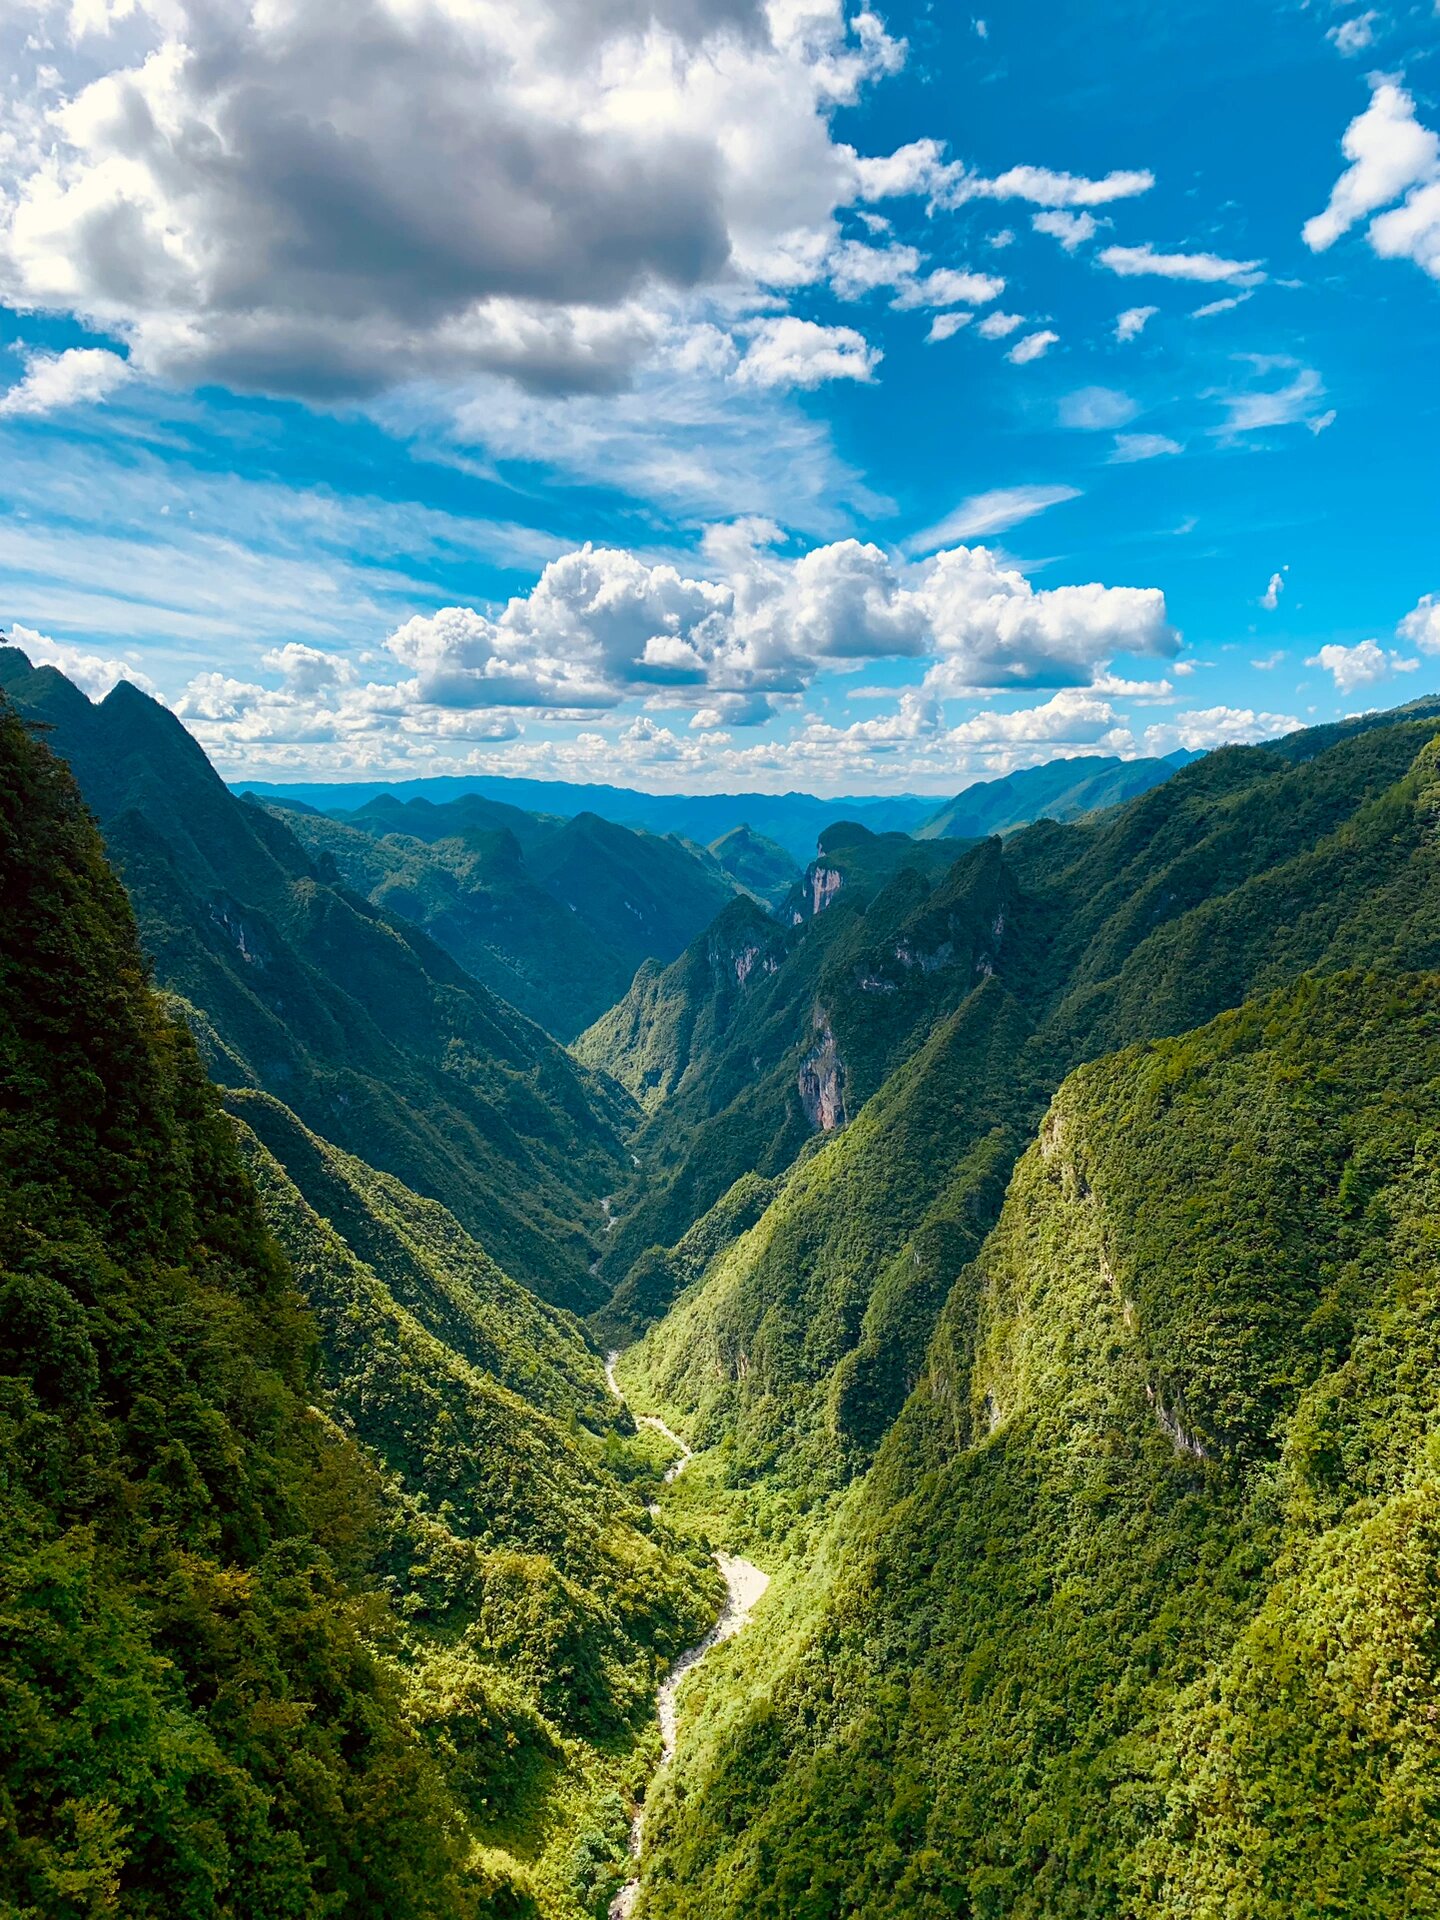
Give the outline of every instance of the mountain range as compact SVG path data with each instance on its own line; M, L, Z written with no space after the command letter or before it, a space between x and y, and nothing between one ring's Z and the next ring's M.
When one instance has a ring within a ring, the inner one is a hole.
M1440 1907L1440 1299L1440 699L1174 763L1061 763L980 787L902 826L861 806L820 821L800 860L771 817L679 827L513 803L534 793L363 793L349 810L229 792L170 714L124 684L99 704L10 649L0 660L0 1425L0 1903L22 1914L604 1917L633 1871L631 1815L645 1805L637 1920L900 1920L1410 1916ZM722 1550L752 1556L772 1580L746 1631L714 1644ZM705 1654L680 1691L678 1749L665 1765L651 1704L667 1666Z
M742 827L778 845L800 864L812 857L821 832L839 820L852 820L877 833L896 831L924 837L968 838L1012 829L1044 815L1062 820L1117 803L1163 781L1196 755L1182 749L1164 759L1079 756L1016 771L999 779L973 783L943 805L923 795L821 798L804 793L711 795L652 794L619 788L507 776L436 776L409 781L350 783L248 783L243 789L268 802L300 806L365 824L363 817L380 807L394 823L393 831L415 832L400 821L419 817L396 810L408 807L465 808L450 818L518 828L514 816L524 811L565 818L594 813L618 825L709 846Z

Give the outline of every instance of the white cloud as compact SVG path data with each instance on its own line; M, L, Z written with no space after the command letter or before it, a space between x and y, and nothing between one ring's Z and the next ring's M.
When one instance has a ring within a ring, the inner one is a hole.
M1400 621L1397 631L1400 638L1427 653L1440 653L1440 596L1428 594L1421 598L1416 607Z
M1019 199L1044 208L1068 208L1104 205L1145 193L1154 186L1154 175L1147 170L1115 170L1099 180L1029 165L1020 165L1009 169L992 179L960 171L947 183L943 193L944 204L955 206L976 199Z
M34 666L54 666L93 699L103 698L120 680L127 680L149 691L154 685L133 658L108 657L91 648L53 639L20 623L13 623L4 639L26 654Z
M1221 706L1208 709L1182 712L1169 721L1147 728L1143 737L1143 749L1148 755L1162 756L1181 748L1191 751L1205 751L1228 744L1252 744L1297 731L1302 723L1294 716Z
M929 553L956 542L973 540L1005 531L1053 507L1080 497L1080 490L1068 485L1024 485L992 490L969 498L941 521L906 542L907 551L917 554Z
M1154 306L1140 306L1124 310L1118 315L1115 330L1115 337L1118 342L1125 343L1139 336L1149 322L1160 310Z
M1029 333L1009 351L1006 357L1014 365L1024 365L1044 357L1059 338L1059 333L1046 329Z
M1003 277L941 267L920 279L902 286L892 304L898 309L922 307L947 307L961 304L978 305L994 300L1004 291L1006 283Z
M974 315L969 311L952 311L935 315L926 337L927 343L938 343L946 341L972 322ZM983 323L980 331L985 330Z
M1319 667L1333 676L1337 690L1346 694L1397 672L1408 672L1418 669L1419 661L1382 648L1375 640L1369 639L1351 646L1332 644L1324 645L1304 663L1308 666Z
M1368 49L1376 39L1376 28L1380 18L1377 10L1368 10L1329 29L1326 36L1343 56L1350 56Z
M836 213L856 198L858 160L832 133L832 116L903 64L904 48L867 9L847 17L836 0L612 0L590 7L573 0L364 0L337 10L317 0L272 0L252 7L202 0L151 0L110 14L78 46L55 39L60 104L29 102L21 136L0 146L0 295L16 307L74 312L124 340L139 372L318 399L371 395L415 380L497 373L542 393L615 389L652 358L687 302L814 282L837 240Z
M1204 304L1193 310L1190 317L1196 319L1210 318L1237 308L1253 297L1253 290L1233 296L1223 297Z
M832 291L843 300L857 300L876 289L899 287L912 281L919 271L922 256L914 246L897 243L876 247L851 239L843 242L831 253L825 266Z
M288 642L282 646L268 651L262 656L261 665L280 676L288 688L298 695L305 696L352 684L357 677L355 667L345 656L296 642Z
M1066 252L1074 252L1081 245L1092 238L1099 228L1095 218L1087 212L1070 212L1062 210L1039 211L1031 218L1035 230L1057 239Z
M41 417L70 407L101 403L132 377L129 363L120 355L103 349L81 348L55 353L28 353L23 378L0 397L0 417Z
M1273 612L1278 606L1285 584L1282 572L1276 572L1271 575L1265 592L1260 601L1261 607Z
M637 695L743 719L757 718L809 685L822 663L887 658L930 659L934 686L946 690L1087 685L1100 661L1119 651L1172 655L1176 644L1159 590L1088 585L1039 590L983 547L951 546L910 564L898 564L874 546L847 539L788 559L776 552L773 527L743 525L713 530L705 549L711 578L691 577L623 551L587 547L550 563L533 589L495 614L455 606L402 624L387 644L403 668L414 674L406 698L441 708L607 708Z
M1062 397L1058 409L1060 424L1067 428L1089 431L1113 430L1131 420L1138 410L1136 402L1127 394L1101 386L1091 386L1076 390Z
M979 322L978 331L981 336L989 340L1001 339L1007 337L1025 323L1025 315L998 311L987 315Z
M1291 377L1278 387L1253 387L1244 391L1219 396L1227 414L1224 424L1218 431L1226 437L1276 427L1304 423L1320 431L1315 404L1325 393L1325 386L1317 370L1300 366L1286 356L1247 356L1259 380L1275 372L1288 372Z
M856 329L840 326L825 326L789 314L753 323L748 347L733 376L741 383L766 388L813 388L834 380L870 381L882 355Z
M1121 277L1154 276L1190 282L1253 284L1265 278L1258 260L1237 260L1207 252L1185 253L1161 253L1148 243L1140 246L1113 245L1102 250L1098 256L1101 264Z
M1358 223L1405 195L1404 204L1372 220L1366 234L1373 250L1383 258L1411 258L1426 271L1440 278L1440 136L1417 122L1413 97L1393 80L1377 76L1368 108L1348 124L1341 148L1350 165L1334 184L1325 211L1307 220L1302 231L1305 244L1315 252L1325 251Z
M1117 433L1109 464L1129 464L1161 457L1177 455L1184 451L1183 444L1159 433Z
M1372 248L1382 258L1408 258L1434 278L1440 279L1440 177L1426 186L1412 191L1403 206L1382 214L1372 222L1368 235Z

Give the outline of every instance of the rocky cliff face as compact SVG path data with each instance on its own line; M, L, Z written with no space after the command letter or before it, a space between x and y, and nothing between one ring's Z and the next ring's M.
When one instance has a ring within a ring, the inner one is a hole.
M798 1070L797 1087L802 1104L812 1126L820 1131L831 1132L845 1123L844 1064L837 1051L834 1034L828 1016L817 1010L817 1042Z

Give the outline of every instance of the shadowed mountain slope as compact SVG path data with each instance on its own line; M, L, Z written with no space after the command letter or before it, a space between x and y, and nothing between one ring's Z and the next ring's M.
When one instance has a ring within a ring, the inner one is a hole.
M160 982L197 1012L200 1032L220 1043L216 1072L272 1091L320 1134L447 1206L505 1268L556 1301L585 1306L597 1297L590 1274L601 1195L614 1188L623 1162L618 1132L628 1105L618 1089L585 1073L541 1030L486 990L418 930L325 877L283 821L231 795L174 716L126 682L95 706L53 669L33 670L16 650L0 648L0 676L24 717L46 724L53 749L70 763L124 878Z

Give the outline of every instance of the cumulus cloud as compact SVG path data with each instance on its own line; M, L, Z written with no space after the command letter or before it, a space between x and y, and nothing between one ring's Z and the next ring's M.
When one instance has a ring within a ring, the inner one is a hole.
M1376 77L1369 106L1351 121L1340 144L1349 165L1336 181L1324 211L1305 222L1301 236L1312 251L1323 252L1360 222L1370 219L1366 237L1375 254L1385 258L1409 258L1430 274L1440 279L1440 136L1417 121L1413 97L1393 79ZM1403 198L1402 204L1383 214L1377 211Z
M1237 295L1223 297L1203 304L1192 311L1190 317L1196 319L1210 318L1237 308L1254 296L1251 290Z
M995 489L970 497L938 523L907 541L907 550L916 554L931 553L944 546L1003 532L1052 507L1080 497L1078 488L1062 485L1026 485Z
M892 303L897 309L947 307L963 304L978 305L994 300L1005 290L1006 282L1002 277L963 270L941 268L902 286Z
M1023 314L998 311L985 316L979 323L978 331L982 337L991 340L1005 338L1025 324Z
M1058 342L1060 336L1052 330L1046 329L1029 333L1009 351L1006 358L1015 365L1024 365L1044 357L1052 346Z
M1265 276L1258 260L1241 261L1207 252L1160 252L1147 243L1139 246L1113 245L1102 250L1098 256L1100 263L1114 273L1123 277L1151 276L1202 283L1229 282L1243 285L1259 283Z
M871 202L899 196L926 195L936 205L952 208L978 200L1020 200L1045 209L1099 206L1143 194L1154 186L1154 175L1147 170L1118 170L1098 179L1031 165L1018 165L990 178L948 157L945 144L930 137L914 140L887 156L855 160L855 180L858 197Z
M1122 311L1117 317L1115 329L1115 339L1123 344L1139 336L1159 309L1153 305L1133 307Z
M166 0L98 17L74 57L58 36L56 58L70 63L58 108L30 116L30 137L0 153L0 291L14 305L79 313L124 339L140 371L314 398L368 394L412 379L496 371L544 391L613 388L653 352L673 304L706 290L810 283L836 241L836 212L857 197L856 155L832 136L831 116L903 63L904 49L868 10L846 19L839 5L763 5L760 0L497 0L480 8L446 0L356 0L338 11L315 0Z
M131 369L124 357L105 349L83 348L54 353L29 353L21 380L0 396L0 417L40 417L76 406L101 403L131 378Z
M1154 176L1149 170L1116 170L1098 180L1031 165L1019 165L990 179L962 170L946 183L939 197L948 205L958 205L974 199L1018 199L1048 209L1094 207L1145 194L1156 184Z
M984 547L951 546L910 564L896 561L873 545L845 539L789 559L776 550L774 527L751 524L716 530L707 544L708 578L692 577L667 564L652 565L625 551L587 547L549 564L529 594L515 597L497 614L456 606L403 623L388 639L389 651L413 676L406 698L440 708L604 709L639 695L744 723L762 717L808 686L824 663L886 658L928 659L934 691L1088 685L1099 663L1120 651L1171 656L1177 645L1159 589L1082 585L1040 589Z
M936 314L926 335L927 343L939 343L947 340L972 323L974 315L969 311L952 311ZM981 332L986 330L982 323Z
M1282 572L1274 572L1270 577L1266 590L1260 601L1261 607L1273 612L1278 606L1285 585Z
M1191 751L1207 751L1224 745L1253 744L1297 731L1303 723L1295 716L1222 706L1179 713L1173 719L1147 728L1143 736L1143 751L1160 757L1181 748Z
M1348 57L1368 49L1374 42L1380 16L1376 10L1369 10L1336 25L1328 30L1327 37L1341 54Z
M1098 224L1093 215L1086 212L1071 212L1063 210L1049 210L1036 213L1031 220L1035 230L1057 239L1065 251L1074 252L1097 232Z
M1353 645L1328 644L1306 659L1305 665L1320 668L1332 675L1338 691L1348 694L1361 686L1373 683L1396 672L1410 672L1419 668L1419 661L1381 647L1377 641L1369 639Z
M108 657L95 649L53 639L18 622L12 624L4 639L25 653L34 666L54 666L93 699L103 698L120 680L126 680L153 692L153 683L132 656L128 658Z
M749 345L734 374L738 382L764 388L814 388L835 380L870 381L882 355L855 329L843 326L826 326L788 314L763 320L751 327Z
M1415 608L1402 619L1397 630L1400 638L1428 653L1440 653L1440 596L1429 594L1423 596Z

